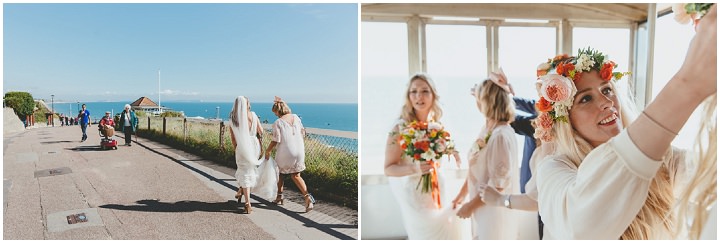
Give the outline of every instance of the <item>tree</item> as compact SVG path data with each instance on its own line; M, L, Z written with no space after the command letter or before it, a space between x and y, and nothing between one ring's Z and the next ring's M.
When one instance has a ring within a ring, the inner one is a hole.
M16 114L20 119L24 121L27 115L31 115L35 107L35 103L33 98L31 94L27 92L7 92L4 97L4 106L13 108Z

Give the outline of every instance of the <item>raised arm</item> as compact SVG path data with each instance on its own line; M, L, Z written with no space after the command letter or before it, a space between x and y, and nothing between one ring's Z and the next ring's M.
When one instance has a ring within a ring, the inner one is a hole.
M649 104L640 117L628 127L628 132L632 140L644 154L655 160L659 160L669 148L670 144L696 107L709 96L716 93L717 85L717 47L716 4L698 24L697 33L691 42L684 62L680 70L676 73L653 101Z

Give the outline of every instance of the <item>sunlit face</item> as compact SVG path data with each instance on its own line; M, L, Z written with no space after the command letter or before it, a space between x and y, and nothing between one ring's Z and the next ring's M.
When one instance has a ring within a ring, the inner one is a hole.
M619 134L623 127L620 117L620 109L616 91L610 82L604 81L600 78L598 72L594 71L588 73L584 73L580 80L575 84L578 91L574 98L573 105L569 112L570 116L570 123L577 133L594 147L606 142L611 138Z
M431 88L427 82L421 79L414 79L411 83L408 93L408 97L411 103L414 110L420 112L429 112L432 107L434 98Z

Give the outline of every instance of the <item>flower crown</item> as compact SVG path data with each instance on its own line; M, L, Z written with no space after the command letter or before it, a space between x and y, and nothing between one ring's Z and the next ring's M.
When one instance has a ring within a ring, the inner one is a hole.
M602 80L607 81L613 80L617 81L630 72L612 72L618 66L601 52L592 49L588 47L587 49L580 49L577 56L570 56L566 54L559 55L541 64L537 67L537 75L538 79L536 86L540 99L536 102L536 107L539 112L536 122L536 132L535 137L547 142L553 139L550 133L552 126L556 121L569 122L568 115L573 103L573 99L577 91L575 83L579 81L584 73L592 71L598 71Z
M698 21L707 13L714 3L677 3L672 5L672 10L675 14L674 19L678 22L682 24L686 24L692 21L694 25L698 26L697 25Z

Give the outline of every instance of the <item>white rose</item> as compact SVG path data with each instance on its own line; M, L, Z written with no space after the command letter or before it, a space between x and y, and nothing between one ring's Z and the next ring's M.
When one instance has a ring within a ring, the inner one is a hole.
M427 161L434 160L436 155L435 152L430 149L431 150L426 151L425 153L421 154L421 158Z
M440 130L442 129L442 125L440 123L434 122L430 122L428 125L428 129L433 130L431 129Z

